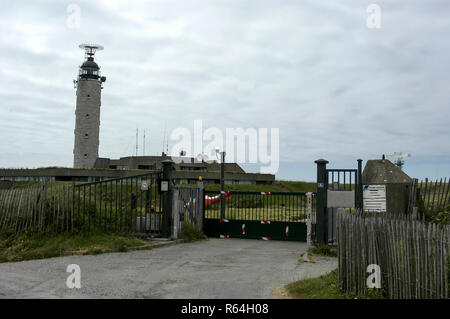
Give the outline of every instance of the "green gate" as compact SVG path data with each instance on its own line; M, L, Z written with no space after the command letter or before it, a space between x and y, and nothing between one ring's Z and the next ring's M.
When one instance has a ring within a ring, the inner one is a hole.
M257 192L235 191L226 192L225 207L224 214L221 214L220 192L214 191L205 191L204 220L203 232L210 237L233 238L243 238L269 240L307 241L314 234L315 218L315 193L291 192Z

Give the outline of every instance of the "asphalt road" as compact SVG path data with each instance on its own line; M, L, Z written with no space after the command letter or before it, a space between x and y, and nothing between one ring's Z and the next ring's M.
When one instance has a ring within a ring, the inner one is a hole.
M251 240L238 239L211 239L195 243L179 244L167 247L144 251L105 254L93 256L74 256L22 262L0 264L0 298L277 298L273 293L275 287L308 277L315 277L337 268L336 258L315 258L315 263L298 263L299 256L307 249L306 243L292 242ZM66 281L70 273L66 272L68 264L78 264L81 270L81 288L67 288Z

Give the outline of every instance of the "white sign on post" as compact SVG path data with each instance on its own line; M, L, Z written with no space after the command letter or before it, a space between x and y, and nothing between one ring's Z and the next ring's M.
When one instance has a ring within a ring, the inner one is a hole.
M149 186L147 181L143 180L141 183L141 190L148 190L148 188Z
M365 211L386 212L386 185L363 185L363 203Z
M169 185L168 181L161 181L161 191L164 192L168 191Z

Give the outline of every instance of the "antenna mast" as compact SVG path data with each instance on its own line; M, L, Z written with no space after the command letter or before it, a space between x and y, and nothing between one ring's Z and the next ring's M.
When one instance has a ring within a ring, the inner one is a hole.
M136 129L136 158L138 155L138 129Z
M143 141L143 156L145 156L145 130L144 128Z

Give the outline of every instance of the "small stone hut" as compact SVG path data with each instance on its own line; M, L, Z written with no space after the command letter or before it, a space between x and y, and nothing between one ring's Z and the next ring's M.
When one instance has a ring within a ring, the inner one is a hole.
M362 185L386 185L386 208L387 212L398 213L405 213L407 212L410 190L412 179L398 167L390 161L385 159L379 160L368 160L362 174Z

